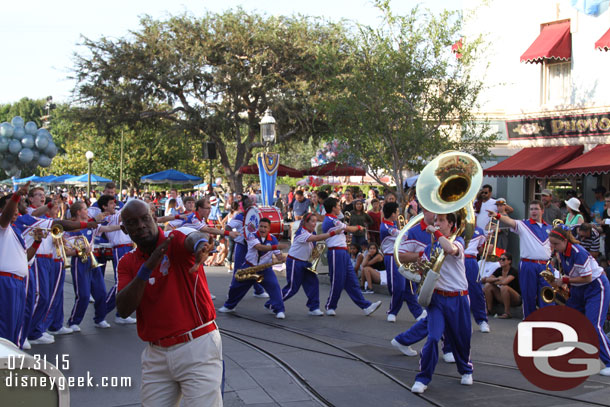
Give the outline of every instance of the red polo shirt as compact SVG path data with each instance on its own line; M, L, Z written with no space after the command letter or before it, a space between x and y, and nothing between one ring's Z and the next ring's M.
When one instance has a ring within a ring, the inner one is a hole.
M153 271L145 289L142 300L136 311L138 336L144 341L153 341L182 334L210 321L215 319L216 313L208 288L206 277L202 265L195 274L188 272L195 260L194 255L183 246L187 236L178 229L168 233L174 236L160 265ZM120 291L135 278L139 269L149 256L138 248L122 256L118 265L118 291ZM157 246L167 238L160 228Z

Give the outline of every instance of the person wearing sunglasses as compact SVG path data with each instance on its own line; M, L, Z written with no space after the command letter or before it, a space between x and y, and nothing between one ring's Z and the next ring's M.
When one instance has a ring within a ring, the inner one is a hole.
M492 315L492 309L496 302L504 305L504 313L497 317L501 319L507 319L511 318L510 307L521 305L521 299L519 282L517 270L512 267L512 255L506 251L499 258L500 267L491 275L480 280L484 285L484 291L488 314Z

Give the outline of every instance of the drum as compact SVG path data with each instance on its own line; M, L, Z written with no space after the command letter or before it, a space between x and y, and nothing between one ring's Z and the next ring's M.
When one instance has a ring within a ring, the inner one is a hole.
M281 211L276 207L270 206L257 208L260 210L261 218L268 218L271 222L271 226L270 233L280 240L283 235L283 227Z
M112 250L112 246L108 243L99 243L94 245L93 249L93 253L99 263L107 262L108 261L112 261L113 257Z

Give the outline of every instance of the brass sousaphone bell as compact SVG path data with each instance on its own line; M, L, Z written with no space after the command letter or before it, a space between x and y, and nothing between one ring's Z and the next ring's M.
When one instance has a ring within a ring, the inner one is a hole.
M459 224L454 234L450 238L451 242L463 233L467 244L473 234L475 226L474 208L472 204L482 184L483 176L483 171L479 161L470 154L457 151L446 151L435 158L422 170L416 184L416 192L420 205L425 209L436 214L442 214L457 213ZM419 303L424 306L429 305L436 281L440 276L439 271L444 259L444 252L440 251L430 271L426 273L425 278L420 290ZM406 269L399 261L399 248L405 234L414 226L420 223L423 218L423 213L412 218L400 232L396 239L394 247L394 256L400 272L407 277L413 273L405 273Z

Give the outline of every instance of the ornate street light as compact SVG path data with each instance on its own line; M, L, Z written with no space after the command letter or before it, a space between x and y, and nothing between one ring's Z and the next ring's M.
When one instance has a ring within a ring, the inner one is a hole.
M260 128L261 140L263 144L267 147L276 141L276 128L275 130L276 121L272 115L271 110L267 108L263 117L260 122Z
M88 200L90 198L91 184L91 163L94 156L94 153L91 151L87 151L85 155L87 160L88 166L88 177L87 192L87 196Z

